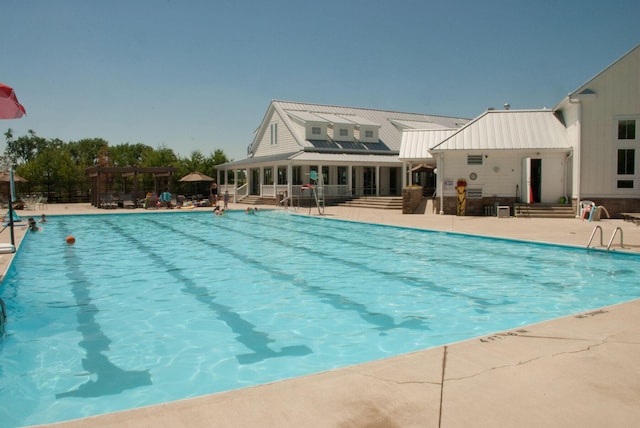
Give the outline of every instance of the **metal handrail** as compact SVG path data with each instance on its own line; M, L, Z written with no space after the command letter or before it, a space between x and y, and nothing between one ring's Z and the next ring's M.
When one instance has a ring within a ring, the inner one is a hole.
M596 225L598 226L595 226L587 244L586 248L588 252L590 245L594 237L597 230L601 231L600 232L600 246L604 246L603 243L603 231L600 225Z
M621 228L620 227L616 227L611 237L607 247L607 250L608 252L618 231L620 231L620 247L623 248L624 248L623 243L623 232Z

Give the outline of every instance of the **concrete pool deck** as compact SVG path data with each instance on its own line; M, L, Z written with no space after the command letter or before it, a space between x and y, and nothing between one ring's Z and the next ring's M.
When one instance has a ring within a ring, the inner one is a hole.
M640 300L629 302L396 357L264 385L50 425L58 427L437 427L637 426L640 416ZM640 253L640 227L621 220L606 220L596 223L583 222L579 219L544 219L442 216L431 214L403 215L397 211L328 207L324 216L340 219L580 246L584 247L596 225L602 226L605 246L616 227L622 228L625 251ZM21 217L62 214L123 213L131 210L98 210L87 204L48 205L45 211L18 211ZM1 254L0 271L4 273L12 255ZM6 229L0 236L0 242L8 242L9 233ZM26 231L21 226L15 230L19 241ZM613 250L620 251L619 235L614 241ZM245 209L243 204L231 204L230 209ZM309 209L298 211L308 215Z

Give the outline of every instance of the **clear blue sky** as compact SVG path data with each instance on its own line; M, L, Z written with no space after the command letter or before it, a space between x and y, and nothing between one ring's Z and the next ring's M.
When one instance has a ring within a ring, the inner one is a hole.
M415 0L255 0L2 0L0 81L13 86L29 115L21 119L0 122L2 134L10 127L18 137L31 129L44 138L59 138L66 142L95 137L105 138L110 144L141 143L157 148L163 144L186 158L196 149L207 155L220 148L232 159L242 159L272 99L473 118L489 107L499 108L508 101L514 109L552 107L565 96L640 43L640 1L636 0L455 0L443 1ZM0 135L0 150L4 150L4 135Z

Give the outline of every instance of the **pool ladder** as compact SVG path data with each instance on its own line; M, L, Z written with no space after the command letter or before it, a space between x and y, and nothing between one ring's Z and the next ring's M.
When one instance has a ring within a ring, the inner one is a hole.
M608 243L607 247L607 251L609 251L616 235L619 230L620 234L620 247L624 249L623 240L623 232L620 227L616 227L614 230L612 235ZM600 225L596 225L591 235L587 244L587 252L589 249L592 241L598 229L600 233L600 246L602 247L604 246L603 241L603 231Z

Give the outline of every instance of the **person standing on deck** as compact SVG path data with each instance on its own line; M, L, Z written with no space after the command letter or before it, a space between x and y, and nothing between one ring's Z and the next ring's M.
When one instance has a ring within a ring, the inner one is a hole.
M214 181L213 181L210 187L210 199L213 205L214 204L215 205L217 203L218 199L218 187L216 182Z

